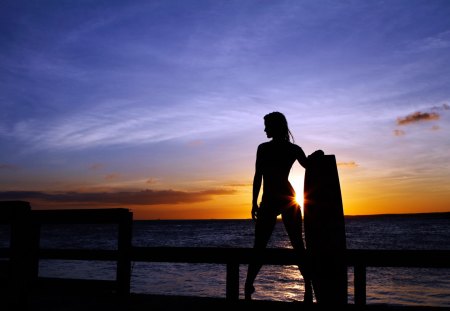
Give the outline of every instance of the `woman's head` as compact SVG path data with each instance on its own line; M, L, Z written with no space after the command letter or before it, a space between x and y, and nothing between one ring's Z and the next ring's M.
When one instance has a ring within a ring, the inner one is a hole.
M289 129L286 117L282 113L278 112L272 112L264 116L265 126L265 131L268 138L279 139L289 141L294 141L294 138Z

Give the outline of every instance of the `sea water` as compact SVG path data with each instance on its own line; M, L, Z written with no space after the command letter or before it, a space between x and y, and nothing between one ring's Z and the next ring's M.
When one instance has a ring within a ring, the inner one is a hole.
M450 213L437 214L389 215L346 217L347 249L450 250ZM156 220L154 221L133 221L133 245L141 247L167 246L172 247L253 247L254 222L249 220ZM367 270L367 303L401 305L450 307L450 269L434 268L369 268ZM157 263L132 262L131 292L136 293L209 297L225 297L226 279L226 266L216 264ZM110 225L43 225L41 232L41 247L49 248L115 249L117 244L117 227ZM286 266L264 265L254 283L256 290L252 298L262 300L289 301L302 301L304 287L303 280L296 266ZM52 260L40 260L39 276L56 277L103 279L115 280L116 262ZM272 248L290 248L291 246L282 223L278 221L268 246ZM350 266L348 270L349 292L349 303L354 303L353 270ZM243 288L247 266L240 265L240 298L243 298ZM2 234L3 240L8 235Z

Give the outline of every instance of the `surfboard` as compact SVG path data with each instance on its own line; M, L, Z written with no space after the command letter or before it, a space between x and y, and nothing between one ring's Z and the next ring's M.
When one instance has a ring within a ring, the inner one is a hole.
M318 304L347 304L348 289L347 268L345 261L346 239L343 207L340 184L335 155L324 155L312 158L305 172L304 185L304 224L306 248L310 259L312 283L316 300Z

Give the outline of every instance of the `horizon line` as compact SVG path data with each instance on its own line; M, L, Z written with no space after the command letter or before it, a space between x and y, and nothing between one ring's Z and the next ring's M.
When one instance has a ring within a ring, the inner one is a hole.
M384 213L380 214L348 215L344 215L344 218L369 217L373 217L394 216L425 216L448 215L450 218L450 210L445 212L429 212L407 213ZM133 221L252 221L252 218L191 218L193 219L185 218L157 218L153 219L133 219ZM281 220L281 218L277 218L277 222ZM302 219L305 217L303 215Z

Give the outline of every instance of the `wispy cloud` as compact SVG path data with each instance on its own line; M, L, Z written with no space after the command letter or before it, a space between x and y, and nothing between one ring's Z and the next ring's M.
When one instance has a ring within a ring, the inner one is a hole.
M157 178L152 177L148 178L145 182L145 184L152 185L159 183L159 179Z
M396 128L393 132L394 136L403 136L407 133L405 131L397 129Z
M0 163L0 170L14 171L19 169L19 167L15 165L4 163Z
M431 128L432 131L435 131L440 130L440 126L436 125L433 125Z
M437 120L441 117L438 113L434 112L422 112L418 111L408 115L404 117L401 117L397 118L397 125L405 125L418 122L425 121Z
M83 110L71 113L56 120L47 120L31 119L19 121L10 128L0 126L0 133L7 137L13 138L27 144L29 148L62 150L67 149L82 149L96 147L119 145L139 145L183 138L190 139L192 145L202 144L200 140L192 139L192 137L208 137L225 134L246 126L241 123L242 118L249 120L255 119L250 107L241 111L234 109L222 110L220 115L214 112L216 106L225 106L226 98L213 96L181 101L170 106L160 107L155 103L113 102L94 105L88 112Z
M414 112L402 117L397 117L396 124L399 126L404 126L416 123L420 123L428 121L436 121L440 119L443 112L450 110L450 104L444 103L441 105L433 106L429 108L425 109L425 111L418 111ZM402 129L394 129L393 134L398 137L406 135L406 131ZM434 124L431 128L432 131L436 131L440 130L440 125Z
M254 184L250 183L232 183L227 186L234 187L250 187Z
M443 103L443 104L438 106L434 106L430 109L435 110L442 111L446 110L450 110L450 105L447 103Z
M111 181L115 180L120 179L121 175L117 173L111 173L104 176L105 181L106 180Z
M355 168L360 166L354 161L350 161L348 162L338 162L337 165L338 167L347 168Z
M16 191L0 192L0 200L24 200L28 201L39 200L40 202L68 204L78 203L82 204L86 203L112 205L121 205L125 204L134 205L176 204L201 202L211 200L214 196L229 195L235 194L236 190L224 189L210 189L201 191L193 192L170 190L154 190L112 192L88 192L84 193L78 192L62 192L54 193L34 191Z
M409 51L415 53L427 51L437 49L445 49L450 47L450 31L445 31L434 35L423 38L414 42L409 43L407 47Z

